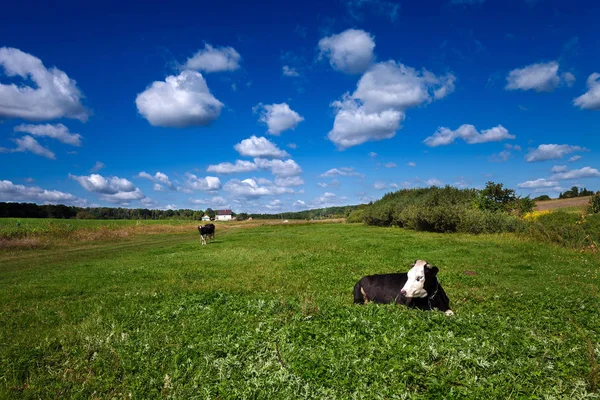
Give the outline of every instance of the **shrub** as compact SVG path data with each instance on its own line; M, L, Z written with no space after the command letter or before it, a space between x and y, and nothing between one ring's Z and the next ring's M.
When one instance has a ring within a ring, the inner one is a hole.
M600 191L599 191L594 194L591 197L589 201L588 212L591 214L595 214L600 213Z
M364 209L359 209L352 211L348 216L345 222L352 223L359 223L364 222Z

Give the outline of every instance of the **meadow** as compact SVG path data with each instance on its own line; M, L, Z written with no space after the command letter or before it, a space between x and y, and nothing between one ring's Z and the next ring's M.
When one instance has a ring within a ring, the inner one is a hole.
M109 230L131 232L126 235L84 236L78 240L53 239L52 229L45 233L43 247L0 246L0 398L8 398L306 398L406 398L415 399L600 398L600 257L593 253L526 240L512 234L479 235L434 233L342 223L320 224L242 223L218 224L216 241L202 247L194 223L141 226L128 221ZM417 257L440 267L439 279L450 298L455 317L387 305L354 306L351 288L362 275L406 270ZM95 221L82 221L75 231L107 230Z

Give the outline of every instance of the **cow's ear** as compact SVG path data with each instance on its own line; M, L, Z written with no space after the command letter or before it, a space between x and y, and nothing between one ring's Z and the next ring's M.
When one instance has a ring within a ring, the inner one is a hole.
M427 268L430 270L432 275L435 276L439 271L438 267L429 265L427 265Z

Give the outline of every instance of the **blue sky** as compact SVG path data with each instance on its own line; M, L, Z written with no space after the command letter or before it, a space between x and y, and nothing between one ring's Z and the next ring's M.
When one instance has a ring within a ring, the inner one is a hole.
M368 202L398 188L443 185L482 188L488 180L504 183L522 195L556 194L575 185L599 190L600 50L597 31L600 9L598 2L537 0L462 0L428 1L342 0L291 5L285 2L106 2L92 6L75 3L4 5L0 20L0 201L158 208L230 208L237 212L275 212Z

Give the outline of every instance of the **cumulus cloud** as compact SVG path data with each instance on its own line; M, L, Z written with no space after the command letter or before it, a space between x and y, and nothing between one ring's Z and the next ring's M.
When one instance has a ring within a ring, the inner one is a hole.
M532 180L523 182L518 184L517 187L527 189L549 188L553 188L559 186L559 183L556 181L550 180L543 178L539 178L541 179Z
M279 195L287 193L293 193L292 189L285 187L269 185L267 186L259 186L259 183L254 179L250 178L241 181L236 179L233 179L229 181L224 185L223 190L228 192L237 197L254 198L265 196Z
M136 97L136 105L139 112L145 118L154 126L169 127L205 126L209 125L219 117L223 104L212 95L202 75L198 72L186 70L181 72L178 76L168 76L165 81L155 81L143 92Z
M480 134L473 125L468 124L464 124L454 131L445 127L438 128L434 134L423 141L427 146L434 147L452 144L458 138L462 139L469 144L475 144L500 141L510 139L514 139L516 136L510 134L507 129L500 125L490 129L482 130Z
M0 84L0 118L18 118L35 121L48 120L60 118L73 118L85 122L91 114L81 103L83 96L74 80L70 79L66 73L55 67L47 69L39 58L15 48L0 47L0 71L4 70L5 75L11 78L19 77L27 82L31 81L34 85Z
M397 164L393 162L389 162L383 165L385 166L383 167L388 168L396 168L397 166Z
M241 59L240 55L233 47L214 47L206 43L204 49L200 50L186 61L182 69L204 71L210 73L214 72L231 71L239 69L240 67L239 63Z
M334 193L330 192L326 192L322 195L312 200L312 207L318 208L322 207L326 207L337 206L342 204L348 199L345 197L339 197Z
M298 77L301 75L295 70L297 69L287 66L289 65L284 65L283 68L283 74L284 76L293 77Z
M243 156L256 157L279 158L289 157L289 154L285 151L280 149L273 143L264 137L257 137L253 135L249 138L242 141L234 146L235 150L239 152Z
M200 205L213 208L229 208L230 206L229 202L224 198L220 196L214 196L209 199L195 199L189 198L189 202L196 205Z
M249 172L254 171L258 169L258 167L255 163L250 161L236 160L235 164L227 162L222 163L214 165L209 165L206 172L213 172L219 174L229 174L243 172Z
M172 183L167 175L159 171L153 176L143 171L137 175L137 177L147 179L152 181L156 183L153 189L157 191L161 191L165 188L160 184L166 185L170 190L176 190L176 186Z
M334 69L347 74L359 74L365 71L372 63L374 58L373 51L375 47L374 38L368 33L362 30L350 29L339 34L335 34L321 39L318 44L320 51L319 59L325 57L329 58L330 64Z
M331 188L336 188L340 186L340 182L336 179L333 179L330 183L320 182L317 183L318 186L324 188L330 187Z
M22 124L17 126L12 129L16 132L20 132L29 133L35 136L46 136L60 141L60 142L74 146L81 146L81 142L82 136L75 133L70 133L68 128L64 125L59 123L55 125L48 124L42 125Z
M286 130L295 129L300 122L304 120L297 112L291 109L287 103L264 105L260 103L252 109L255 112L260 112L260 116L259 121L267 125L269 134L277 135Z
M69 204L84 205L86 201L71 194L55 190L48 190L35 186L14 185L10 180L2 180L0 183L0 201L13 202L30 202L48 204Z
M558 159L562 158L566 155L574 152L589 151L589 150L583 147L578 146L551 144L543 144L538 146L538 148L530 151L525 157L527 162L533 162L549 160L554 159Z
M275 179L275 184L279 186L286 187L295 187L300 186L304 184L304 182L302 178L298 176L289 176L285 177L277 176Z
M131 201L144 199L146 197L143 193L139 188L136 188L132 191L127 191L119 192L112 194L105 194L101 196L101 199L107 201L114 203L122 204L127 206Z
M90 172L97 172L106 167L106 166L103 162L97 161L94 166L90 169Z
M600 73L593 73L588 77L587 82L588 91L582 95L578 97L573 100L574 105L580 107L581 109L600 110Z
M588 166L580 169L573 170L569 170L565 167L557 170L553 169L554 173L551 178L555 180L565 180L587 178L600 177L600 171L594 168Z
M20 138L12 139L17 145L17 147L13 149L4 149L3 152L31 152L37 155L45 157L53 160L56 159L55 154L50 150L44 147L37 142L33 137L27 135Z
M285 161L274 159L276 160L271 160L256 158L254 161L257 166L262 169L270 169L272 174L278 177L288 177L300 175L302 171L301 167L293 160L289 159Z
M326 177L347 176L352 176L363 177L364 179L364 175L356 171L355 170L354 168L350 167L342 167L340 168L335 168L331 169L320 175L320 177Z
M203 178L190 173L186 173L187 183L188 188L192 190L211 191L215 191L221 189L221 183L218 177L207 176Z
M373 184L373 188L377 190L383 190L387 189L387 183L378 181Z
M576 156L572 156L568 161L569 162L575 162L583 158L582 157L581 155L574 155Z
M534 90L538 92L552 92L560 85L571 86L575 79L574 75L568 72L558 75L559 65L556 61L545 63L538 63L527 66L523 68L518 68L511 71L506 79L507 81L506 90Z
M429 103L442 98L454 91L454 83L456 79L452 74L437 76L426 70L418 71L412 68L393 61L374 64L361 78L353 95L344 94L341 100L332 102L331 106L335 108L336 114L333 129L329 132L328 137L340 150L369 141L374 141L392 138L400 127L401 122L405 119L405 112L409 108Z
M408 161L407 166L413 167L416 167L416 163L414 162L409 162Z
M120 178L115 176L113 177L106 178L98 174L92 174L88 176L78 176L69 174L69 178L79 183L86 191L100 193L108 195L115 195L121 193L132 192L136 190L132 182L124 178Z
M429 186L443 186L444 184L442 181L436 178L432 178L424 182Z

